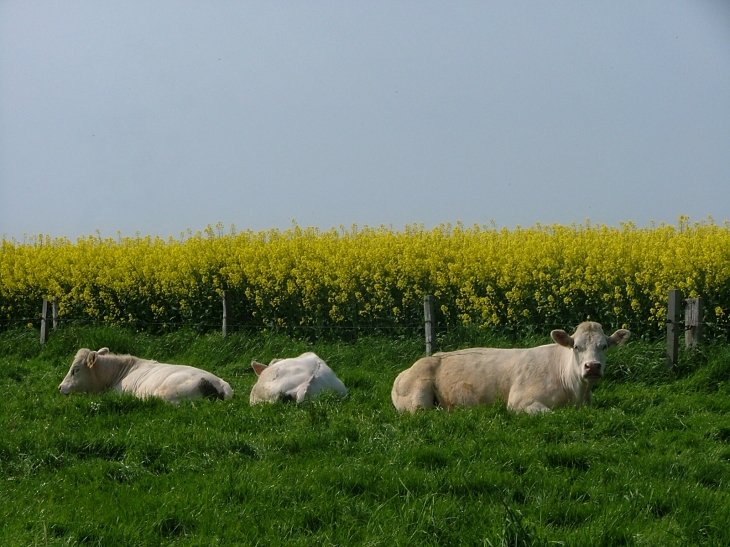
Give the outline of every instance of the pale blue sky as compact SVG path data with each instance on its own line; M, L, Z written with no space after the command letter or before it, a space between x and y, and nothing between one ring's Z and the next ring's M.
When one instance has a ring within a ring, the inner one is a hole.
M0 236L22 240L24 233L74 238L100 230L103 236L172 235L218 223L256 231L289 227L293 218L302 227L364 226L450 223L514 225L591 223L676 223L679 214L699 221L711 214L718 223L730 219L730 2L716 0L496 2L363 1L26 1L0 0Z

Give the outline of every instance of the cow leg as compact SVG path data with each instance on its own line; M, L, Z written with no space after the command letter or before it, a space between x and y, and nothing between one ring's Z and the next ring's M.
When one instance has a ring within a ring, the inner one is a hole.
M515 411L523 411L533 415L541 412L551 412L551 408L536 399L533 394L524 393L525 389L515 389L514 385L508 397L507 403L507 407Z
M531 404L527 406L523 409L515 408L515 410L523 410L530 414L535 414L543 412L551 412L551 409L545 405L536 401Z
M214 396L213 392L218 393L215 387L209 381L183 373L169 376L149 394L160 398L171 403L176 404L183 400L189 400Z
M394 406L397 410L413 412L420 409L429 409L434 408L436 401L432 380L428 379L417 378L413 379L407 374L408 370L403 372L397 377L392 390L391 395Z

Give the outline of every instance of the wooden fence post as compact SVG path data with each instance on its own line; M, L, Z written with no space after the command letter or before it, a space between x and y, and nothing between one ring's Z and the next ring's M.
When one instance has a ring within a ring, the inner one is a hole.
M434 299L433 295L424 295L424 311L425 327L426 349L426 355L429 356L432 354L435 328L434 325Z
M59 301L57 296L52 297L52 319L53 331L57 331L59 324Z
M227 290L223 290L223 316L222 335L223 337L227 336L228 332L229 324L229 313L231 310L231 293Z
M682 303L682 294L681 290L673 289L669 291L667 310L667 360L666 364L667 368L671 368L678 363L678 343L679 333L681 329L680 318L680 311Z
M43 299L42 308L42 312L40 334L40 341L41 345L45 344L48 339L48 314L49 302L47 299Z
M692 348L697 346L701 339L703 311L702 298L691 298L685 300L685 344L686 348Z

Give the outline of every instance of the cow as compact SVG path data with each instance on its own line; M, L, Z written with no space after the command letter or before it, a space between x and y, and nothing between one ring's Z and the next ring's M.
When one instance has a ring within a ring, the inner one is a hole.
M421 359L396 377L391 393L392 401L397 410L413 412L438 406L448 409L465 406L490 405L500 400L513 410L534 414L569 405L577 407L591 404L591 388L603 377L605 366L605 351L626 341L630 335L629 330L619 329L607 338L600 324L593 322L582 322L571 337L563 330L552 330L551 337L556 343L525 349L474 348L436 354Z
M85 348L78 351L68 373L57 389L66 396L73 392L96 393L113 390L119 393L131 393L142 399L154 397L176 404L183 400L202 398L221 399L230 399L233 395L233 390L227 382L208 372L190 366L166 364L127 355L112 354L106 347L94 352Z
M250 393L250 404L253 405L264 402L272 403L280 399L300 403L307 398L314 399L321 391L330 390L345 398L348 394L346 387L337 377L330 367L319 357L315 353L307 352L297 357L272 360L268 366L253 360L251 364L258 378Z

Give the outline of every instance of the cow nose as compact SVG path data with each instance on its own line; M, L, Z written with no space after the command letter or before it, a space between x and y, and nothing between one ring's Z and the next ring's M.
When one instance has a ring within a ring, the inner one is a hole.
M592 374L601 375L601 362L597 361L589 361L584 364L585 369L587 373Z

